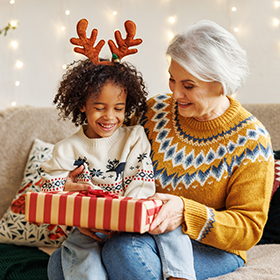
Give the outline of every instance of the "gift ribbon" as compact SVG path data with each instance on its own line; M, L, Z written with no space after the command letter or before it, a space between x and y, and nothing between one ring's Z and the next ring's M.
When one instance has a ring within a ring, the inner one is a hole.
M89 189L91 190L83 191L79 191L79 194L76 196L85 196L97 198L99 197L108 198L119 198L119 195L117 194L112 193L107 191L105 191L98 189L93 189L95 190Z

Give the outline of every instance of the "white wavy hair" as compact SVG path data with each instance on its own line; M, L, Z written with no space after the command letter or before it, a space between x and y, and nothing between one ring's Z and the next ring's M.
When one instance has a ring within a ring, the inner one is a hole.
M207 82L211 82L216 81L221 83L223 87L223 95L230 95L236 92L245 82L249 74L249 67L248 65L246 51L241 48L236 39L232 34L214 22L207 20L202 20L190 26L185 33L177 35L174 37L169 46L166 53L168 55L194 76L200 80Z

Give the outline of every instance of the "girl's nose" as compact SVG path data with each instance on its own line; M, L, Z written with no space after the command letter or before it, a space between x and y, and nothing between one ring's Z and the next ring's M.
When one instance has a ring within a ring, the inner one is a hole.
M114 117L113 111L111 110L107 110L105 115L106 119L113 119Z

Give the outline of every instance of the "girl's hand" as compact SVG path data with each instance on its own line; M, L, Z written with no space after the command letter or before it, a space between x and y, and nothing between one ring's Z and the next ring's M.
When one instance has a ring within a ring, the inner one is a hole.
M93 229L78 227L77 227L79 231L83 234L88 236L98 241L102 241L102 239L96 235L96 232L98 232L108 235L108 238L110 238L117 232L113 231L105 230Z
M83 172L84 168L83 164L74 170L70 172L66 180L64 187L64 191L73 191L88 190L92 188L90 185L86 184L79 183L75 183L75 177L81 173Z
M163 204L158 214L152 223L150 227L149 233L152 234L160 234L166 232L172 231L174 230L184 222L184 205L183 201L179 196L161 193L156 193L156 194L150 197L147 198L150 199L157 199L162 200Z

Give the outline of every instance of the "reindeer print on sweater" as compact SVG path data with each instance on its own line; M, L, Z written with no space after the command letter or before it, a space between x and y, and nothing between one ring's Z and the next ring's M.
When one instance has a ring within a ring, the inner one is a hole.
M78 132L56 144L54 148L52 158L40 166L40 174L44 181L42 188L43 191L62 191L64 187L69 172L84 164L84 171L76 177L76 182L81 183L90 184L92 188L96 188L126 196L139 197L144 198L155 193L155 187L153 169L152 163L150 157L150 144L142 127L137 125L129 127L120 127L111 137L90 139L84 133L86 128L82 127Z

